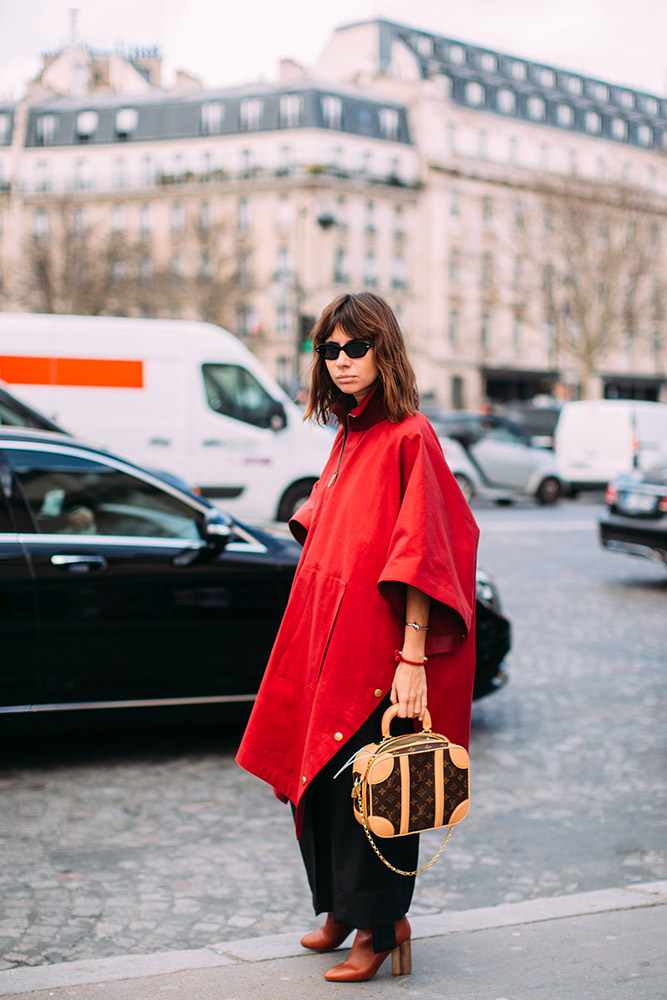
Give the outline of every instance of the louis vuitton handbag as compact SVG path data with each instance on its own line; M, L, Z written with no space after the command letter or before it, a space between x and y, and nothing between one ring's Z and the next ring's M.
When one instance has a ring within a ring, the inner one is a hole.
M449 741L445 736L432 732L430 714L425 711L422 732L394 737L390 734L391 721L398 715L398 705L391 705L384 713L381 725L382 741L363 746L354 756L352 797L355 818L361 824L376 855L394 872L409 876L416 875L432 865L442 852L452 832L452 827L467 815L469 808L469 756L465 748ZM414 871L404 871L393 866L383 856L374 840L408 835L440 827L449 828L440 848L427 864Z

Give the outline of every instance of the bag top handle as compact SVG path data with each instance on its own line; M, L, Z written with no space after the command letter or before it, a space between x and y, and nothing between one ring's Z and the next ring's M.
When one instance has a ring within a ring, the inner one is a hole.
M390 737L390 727L392 720L398 716L399 707L398 704L393 704L387 708L382 717L381 726L382 737L385 739ZM423 732L430 732L432 728L430 713L427 708L424 713L423 724Z

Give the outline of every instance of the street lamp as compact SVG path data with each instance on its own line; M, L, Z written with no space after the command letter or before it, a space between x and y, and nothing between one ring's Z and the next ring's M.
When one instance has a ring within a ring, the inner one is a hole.
M300 227L298 223L306 218L308 209L305 205L299 211L295 236L295 248L293 281L295 313L294 371L293 373L295 390L299 388L300 365L302 353L308 342L308 335L314 324L314 318L302 315L302 308L306 295L301 279L305 270L305 240L300 240ZM338 225L338 221L330 211L323 209L315 218L316 223L322 232L327 232ZM301 262L304 266L300 267L298 262L301 255ZM302 254L298 254L301 248Z

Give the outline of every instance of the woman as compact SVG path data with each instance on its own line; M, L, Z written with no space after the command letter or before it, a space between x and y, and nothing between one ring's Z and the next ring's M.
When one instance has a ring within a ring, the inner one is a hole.
M394 873L376 857L352 813L350 768L333 777L359 747L378 738L382 713L391 702L400 707L391 733L412 731L428 705L434 729L467 746L474 670L475 557L478 532L470 511L447 466L435 432L419 412L415 378L396 318L385 301L370 293L341 295L324 310L313 331L315 355L307 417L326 422L334 413L340 425L328 462L310 497L289 523L303 550L285 613L237 759L242 766L271 784L278 797L293 804L297 834L317 913L327 912L326 924L302 938L303 946L319 951L334 950L357 928L349 958L326 973L328 981L361 981L372 977L390 952L396 950L394 972L408 972L410 928L407 917L415 879ZM418 837L412 836L383 841L383 852L395 867L413 871L417 866Z

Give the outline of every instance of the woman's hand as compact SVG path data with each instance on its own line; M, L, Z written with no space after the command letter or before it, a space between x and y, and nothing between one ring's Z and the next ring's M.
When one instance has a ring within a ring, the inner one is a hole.
M398 703L399 707L398 715L402 718L418 718L422 721L427 705L427 691L426 672L424 667L410 665L400 661L396 668L392 685L390 698L393 704Z

